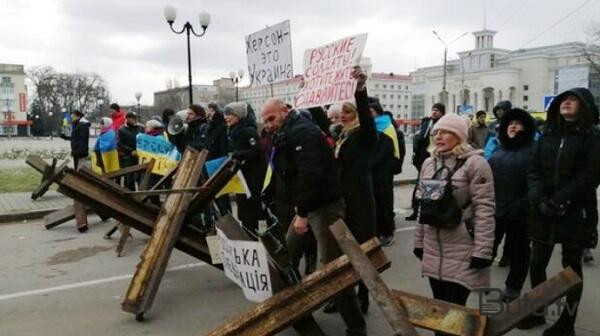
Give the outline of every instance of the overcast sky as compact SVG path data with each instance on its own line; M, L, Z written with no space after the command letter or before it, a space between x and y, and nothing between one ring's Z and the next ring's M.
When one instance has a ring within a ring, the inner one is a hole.
M98 73L105 79L114 98L121 104L133 104L135 91L143 92L142 104L153 104L153 92L165 89L166 78L177 78L182 86L187 84L186 36L172 34L163 16L163 7L171 3L179 11L174 27L179 28L188 20L199 29L198 13L204 9L211 14L212 20L205 37L191 39L194 84L211 84L213 79L228 76L229 71L247 67L243 36L287 19L291 20L294 73L301 73L303 51L349 35L365 32L369 34L364 56L371 57L374 72L408 73L418 67L440 64L444 46L431 34L434 29L448 42L465 32L480 30L484 23L484 6L487 6L487 28L499 31L495 39L495 47L513 49L576 41L588 41L585 32L595 21L600 23L600 0L498 0L492 1L478 0L362 0L327 1L321 0L208 0L200 1L128 0L0 0L0 63L24 64L26 68L39 65L49 65L60 71L85 71ZM473 36L467 35L450 46L449 58L457 58L456 52L473 48ZM553 27L554 23L582 5L580 9Z

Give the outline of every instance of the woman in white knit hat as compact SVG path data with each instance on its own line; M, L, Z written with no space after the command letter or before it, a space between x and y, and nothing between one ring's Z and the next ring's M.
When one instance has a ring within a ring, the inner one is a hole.
M468 143L468 124L464 118L455 114L447 114L436 123L432 131L434 146L430 156L423 164L416 196L420 204L420 214L415 236L415 246L414 253L422 262L422 275L428 277L435 298L461 305L465 305L471 289L490 287L490 269L494 239L494 210L495 206L493 177L490 167L482 155L482 150L475 150ZM452 182L450 188L440 189L439 186L448 179ZM440 200L439 195L446 195L445 202Z

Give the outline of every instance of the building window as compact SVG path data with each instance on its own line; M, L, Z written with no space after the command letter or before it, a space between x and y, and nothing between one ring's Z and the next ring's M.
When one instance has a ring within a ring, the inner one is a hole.
M375 97L378 98L379 98L379 94L375 94Z
M394 97L394 95L392 94L390 94L390 98L393 99Z
M383 108L387 108L387 105L385 104L383 104Z
M390 89L394 89L394 85L390 85Z
M397 105L397 108L400 109L401 109L402 105Z
M382 96L383 99L386 99L387 97L386 93L385 95L384 93Z
M408 100L408 95L405 95L404 98L406 100Z
M526 95L524 96L523 97L523 101L526 102L528 101L528 96Z
M524 105L523 108L523 109L527 111L528 109L528 105Z
M386 89L387 87L386 83L385 85L384 83L382 86L383 89Z
M408 86L405 86L405 90L408 90Z
M408 105L404 105L404 109L408 109Z
M374 86L377 90L379 88L379 84L375 84L376 85Z
M528 91L529 87L529 85L524 85L523 88L524 91Z

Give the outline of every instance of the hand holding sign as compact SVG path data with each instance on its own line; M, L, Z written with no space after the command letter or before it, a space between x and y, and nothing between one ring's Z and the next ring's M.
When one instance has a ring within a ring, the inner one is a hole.
M306 217L295 216L294 221L293 220L293 225L295 232L299 235L304 235L308 230L308 222Z
M360 66L355 66L351 74L351 78L357 80L356 92L364 91L363 90L367 88L366 87L366 83L367 77L363 70L362 70Z

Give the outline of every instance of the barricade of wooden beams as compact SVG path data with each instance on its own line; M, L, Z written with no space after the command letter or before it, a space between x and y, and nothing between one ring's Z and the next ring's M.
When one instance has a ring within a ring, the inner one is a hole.
M306 278L298 285L288 288L208 333L207 336L235 336L251 335L255 336L274 335L288 326L298 318L317 309L325 302L344 289L354 286L361 280L366 284L390 325L393 335L417 335L414 327L418 327L444 333L450 335L473 336L497 336L506 334L516 326L519 322L562 297L571 289L581 284L581 280L572 269L568 268L526 293L499 312L489 316L480 314L479 310L396 290L389 289L377 273L389 268L390 262L380 248L379 241L375 238L359 246L343 222L339 221L330 228L345 255L324 266ZM523 299L531 303L529 309L518 308Z

